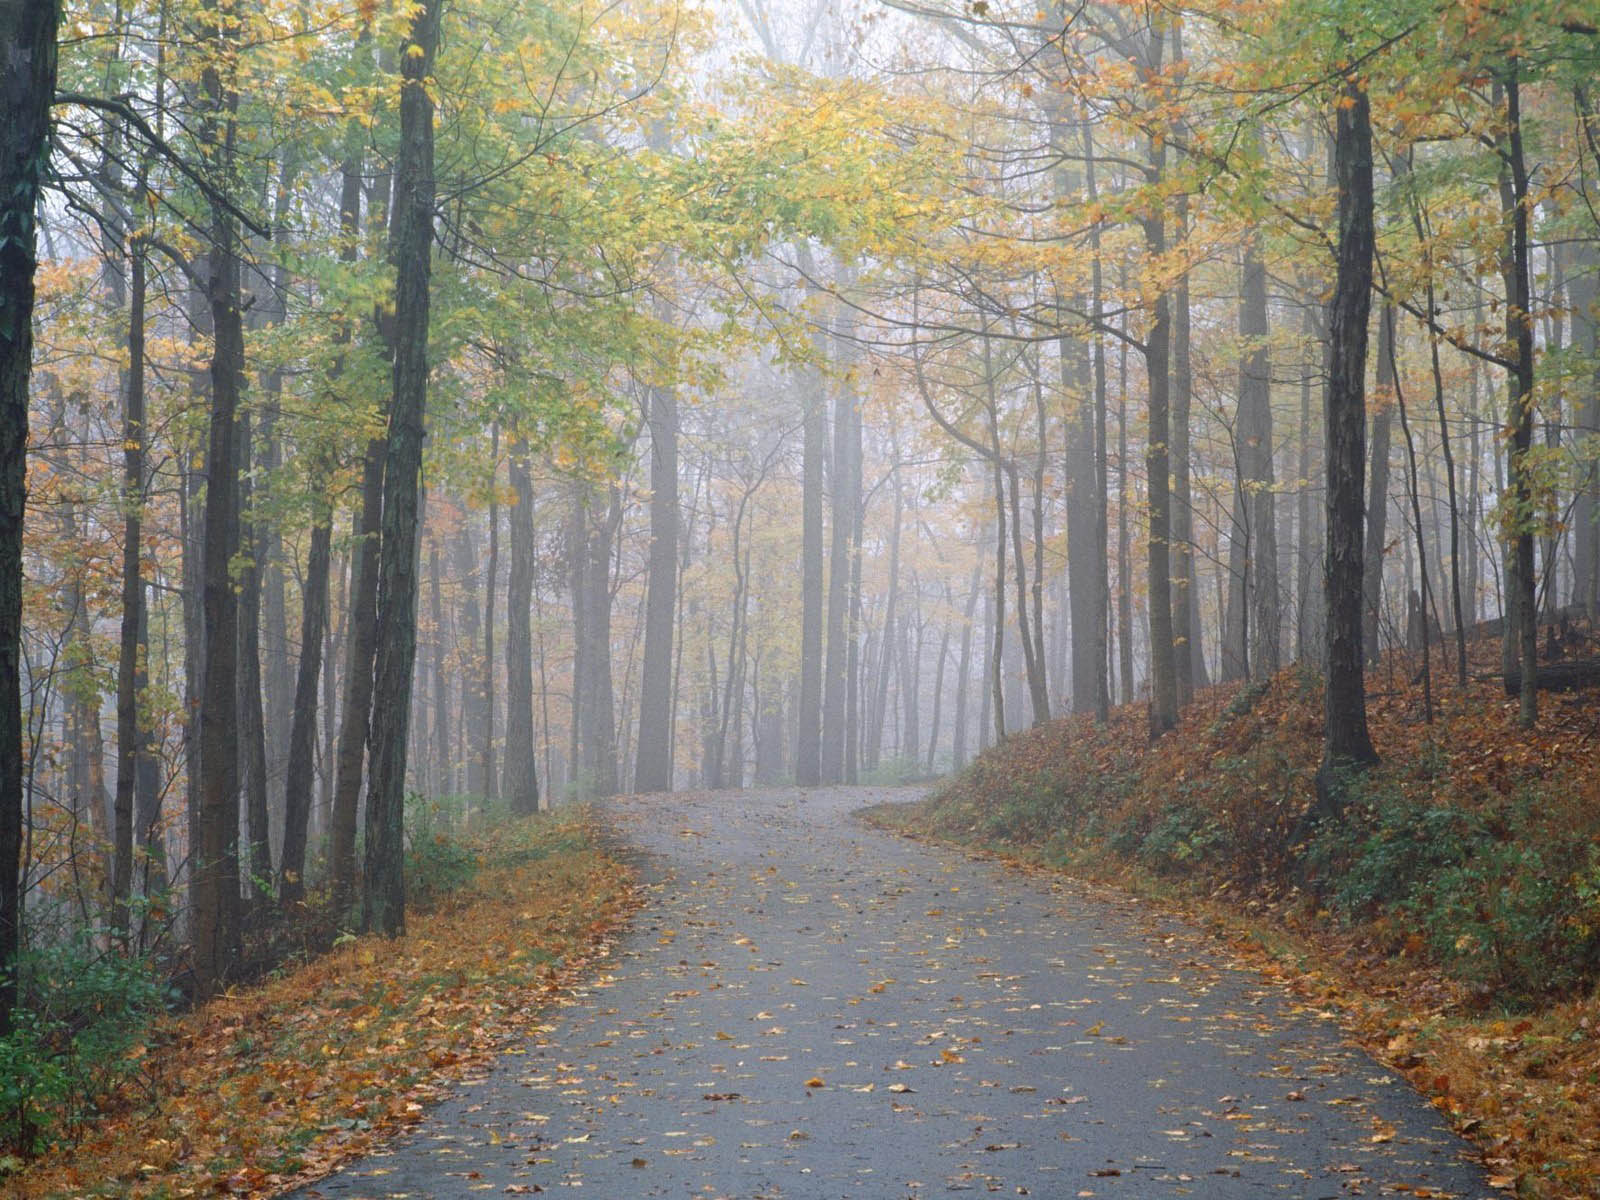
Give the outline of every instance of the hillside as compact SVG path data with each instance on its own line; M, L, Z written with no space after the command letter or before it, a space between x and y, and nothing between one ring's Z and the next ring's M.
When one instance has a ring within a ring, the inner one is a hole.
M1120 707L1103 729L1081 715L1013 735L913 808L878 810L877 820L1123 887L1190 909L1255 963L1320 1003L1339 1006L1353 1031L1385 1062L1404 1073L1480 1147L1496 1176L1522 1196L1600 1195L1600 1005L1595 998L1600 969L1600 722L1593 693L1544 693L1539 728L1525 733L1492 672L1499 646L1485 639L1470 648L1475 678L1465 690L1435 680L1433 722L1426 719L1416 656L1395 655L1369 677L1369 718L1382 763L1363 783L1344 823L1316 828L1308 822L1322 729L1320 679L1303 668L1290 668L1264 684L1215 686L1195 699L1176 734L1149 744L1141 706Z

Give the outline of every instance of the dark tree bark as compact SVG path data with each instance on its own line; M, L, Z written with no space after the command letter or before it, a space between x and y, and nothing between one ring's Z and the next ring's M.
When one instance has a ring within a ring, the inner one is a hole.
M1529 232L1529 185L1521 127L1520 63L1514 53L1500 74L1498 90L1504 105L1505 130L1496 140L1501 162L1499 188L1503 220L1507 223L1501 266L1506 298L1506 343L1514 349L1508 375L1506 422L1507 479L1515 525L1506 553L1507 614L1504 659L1505 675L1518 671L1520 682L1519 725L1532 729L1538 717L1537 680L1538 663L1533 488L1528 461L1533 436L1535 372Z
M21 704L22 560L34 289L36 208L49 152L49 107L55 88L59 7L53 0L0 0L0 110L6 114L0 125L0 333L0 1036L11 1031L17 984L10 968L20 949L22 920L21 863L24 812L23 781L24 748Z
M239 543L237 415L242 388L244 353L238 230L233 212L221 198L213 198L208 251L207 298L212 325L211 408L207 458L202 570L203 666L199 720L199 760L198 835L191 867L191 938L196 986L200 995L210 995L222 985L236 961L239 947L238 770L238 603L230 570ZM235 154L237 91L224 72L235 30L226 27L215 9L206 9L207 39L216 43L201 77L202 116L200 136L211 178L229 179Z
M1600 325L1596 311L1597 291L1596 270L1600 268L1593 242L1581 245L1567 286L1573 321L1572 345L1591 364L1589 385L1581 397L1574 420L1582 434L1592 438L1600 433ZM1600 605L1600 471L1591 455L1583 463L1573 505L1573 602L1594 613Z
M433 104L426 86L437 46L440 0L426 0L415 12L401 51L400 145L396 160L390 258L396 270L393 349L393 392L384 475L382 530L378 583L379 620L374 681L381 703L374 708L371 730L371 777L365 824L366 838L362 928L392 936L404 932L404 794L407 740L416 630L416 541L419 481L428 377L427 350L434 199L433 156Z
M327 483L325 473L319 469L313 480L314 494L311 538L302 592L301 647L292 712L285 783L284 829L279 868L279 900L286 906L297 902L304 897L304 871L314 777L318 679L320 674L331 559L332 506L325 493Z
M516 498L509 517L511 558L507 592L507 647L506 748L502 793L514 813L524 815L538 811L540 803L533 715L533 671L531 617L532 591L535 562L534 498L526 441L519 437L512 442L508 459L509 477Z
M644 639L634 789L640 792L670 791L673 785L672 728L673 637L677 604L677 570L679 527L678 473L678 420L676 391L670 387L651 387L648 418L651 444L650 495L650 539Z
M1367 323L1370 310L1374 241L1370 106L1360 82L1349 80L1336 103L1335 165L1339 190L1336 282L1329 312L1329 384L1325 421L1327 476L1327 526L1324 583L1326 618L1325 728L1323 758L1317 777L1320 808L1331 815L1341 807L1347 773L1367 768L1378 760L1367 730L1362 643L1363 496Z

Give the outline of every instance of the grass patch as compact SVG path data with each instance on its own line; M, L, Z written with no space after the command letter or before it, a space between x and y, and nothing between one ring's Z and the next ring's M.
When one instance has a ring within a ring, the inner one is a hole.
M29 1196L151 1197L233 1193L268 1194L324 1173L420 1118L424 1106L468 1066L485 1061L506 1038L534 1026L543 1007L600 955L635 901L627 870L601 851L581 809L569 809L496 827L470 845L473 867L459 887L434 896L430 911L410 918L404 938L351 938L326 955L157 1026L151 1040L126 1052L138 1071L100 1101L101 1117L75 1145L46 1155L0 1183Z

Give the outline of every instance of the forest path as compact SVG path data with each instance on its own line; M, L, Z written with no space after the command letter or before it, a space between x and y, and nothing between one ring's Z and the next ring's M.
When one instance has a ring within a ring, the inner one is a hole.
M1133 901L874 831L849 815L863 805L914 794L880 789L789 789L622 797L606 808L639 857L649 896L609 972L576 996L535 1042L512 1048L484 1078L465 1084L400 1143L302 1193L344 1200L550 1193L581 1186L589 1197L900 1198L968 1191L1053 1197L1491 1195L1481 1170L1464 1159L1467 1149L1410 1088L1342 1039L1336 1026L1249 971L1226 965L1211 938Z

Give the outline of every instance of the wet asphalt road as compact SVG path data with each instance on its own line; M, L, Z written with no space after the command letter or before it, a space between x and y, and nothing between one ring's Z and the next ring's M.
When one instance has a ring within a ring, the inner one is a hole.
M870 830L849 813L897 794L879 789L789 790L621 798L608 806L624 839L637 849L650 896L609 971L550 1016L546 1030L432 1112L405 1140L300 1194L341 1200L561 1193L592 1197L897 1198L969 1192L1049 1197L1492 1196L1468 1149L1410 1088L1342 1039L1336 1026L1247 970L1231 968L1209 938L1138 903Z

